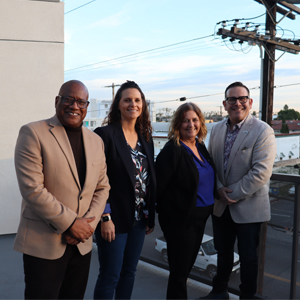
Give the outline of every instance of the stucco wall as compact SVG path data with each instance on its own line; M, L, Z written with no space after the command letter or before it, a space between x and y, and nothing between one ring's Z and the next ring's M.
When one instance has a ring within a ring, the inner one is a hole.
M24 124L33 121L50 117L54 114L54 100L64 79L63 67L64 59L64 2L53 1L8 0L0 0L0 9L1 13L0 24L0 93L1 97L0 124L0 208L0 234L16 233L19 220L21 198L16 179L13 160L15 144L19 129Z
M299 151L300 135L295 135L291 136L276 136L276 140L277 148L276 157L275 161L286 160L299 158Z

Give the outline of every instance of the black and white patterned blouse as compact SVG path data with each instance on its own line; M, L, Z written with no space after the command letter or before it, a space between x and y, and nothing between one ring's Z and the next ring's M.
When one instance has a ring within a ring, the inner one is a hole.
M135 166L135 175L134 173L135 181L135 220L140 220L148 217L149 212L146 208L146 201L148 189L150 178L148 170L148 163L147 156L143 152L143 147L138 140L136 147L136 149L132 149L128 142L127 144L129 148L132 160Z

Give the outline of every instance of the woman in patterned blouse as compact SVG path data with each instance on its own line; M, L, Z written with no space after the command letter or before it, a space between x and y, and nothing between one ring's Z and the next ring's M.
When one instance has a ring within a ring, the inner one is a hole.
M105 210L95 232L98 248L100 270L94 293L94 299L130 299L133 287L135 274L145 235L151 233L154 228L155 202L154 196L156 187L154 165L154 148L151 136L151 125L145 97L139 86L134 81L126 81L118 90L107 117L104 122L108 126L96 128L95 132L104 140L107 168L107 173L111 187Z

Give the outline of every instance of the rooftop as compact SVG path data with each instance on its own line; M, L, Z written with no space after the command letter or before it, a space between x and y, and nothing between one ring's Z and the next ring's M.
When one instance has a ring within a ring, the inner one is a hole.
M15 235L2 235L0 238L0 247L1 251L0 262L1 267L0 278L0 299L24 299L24 282L23 267L22 254L15 251L12 248ZM132 299L165 299L168 276L168 271L139 260L138 268ZM97 247L94 243L92 251L92 258L89 279L85 296L85 299L93 299L93 290L98 273ZM207 294L211 290L210 286L203 284L189 278L188 283L188 290L189 298L194 299ZM233 299L238 297L232 295L231 299Z

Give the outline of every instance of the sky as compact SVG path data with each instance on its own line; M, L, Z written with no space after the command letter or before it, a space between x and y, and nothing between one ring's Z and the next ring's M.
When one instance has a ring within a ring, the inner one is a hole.
M251 89L251 96L254 101L252 110L259 111L261 59L259 46L240 45L237 41L232 43L216 34L221 25L220 21L227 20L227 28L229 31L235 19L240 19L238 27L244 27L246 22L250 22L253 30L255 25L260 24L259 32L265 35L265 7L253 0L208 1L198 0L113 0L109 1L97 0L64 0L65 12L65 81L75 79L83 81L89 89L90 97L105 100L112 100L112 89L106 86L121 84L128 80L132 80L139 84L147 99L156 103L157 110L167 107L175 110L181 103L178 99L185 96L187 100L196 103L204 112L219 111L223 101L225 88L234 81L241 81ZM286 105L300 111L300 55L291 54L276 50L275 77L274 102L274 114ZM300 39L300 15L296 15L296 20L285 18L277 26L277 37L292 39ZM283 15L277 14L277 22Z

